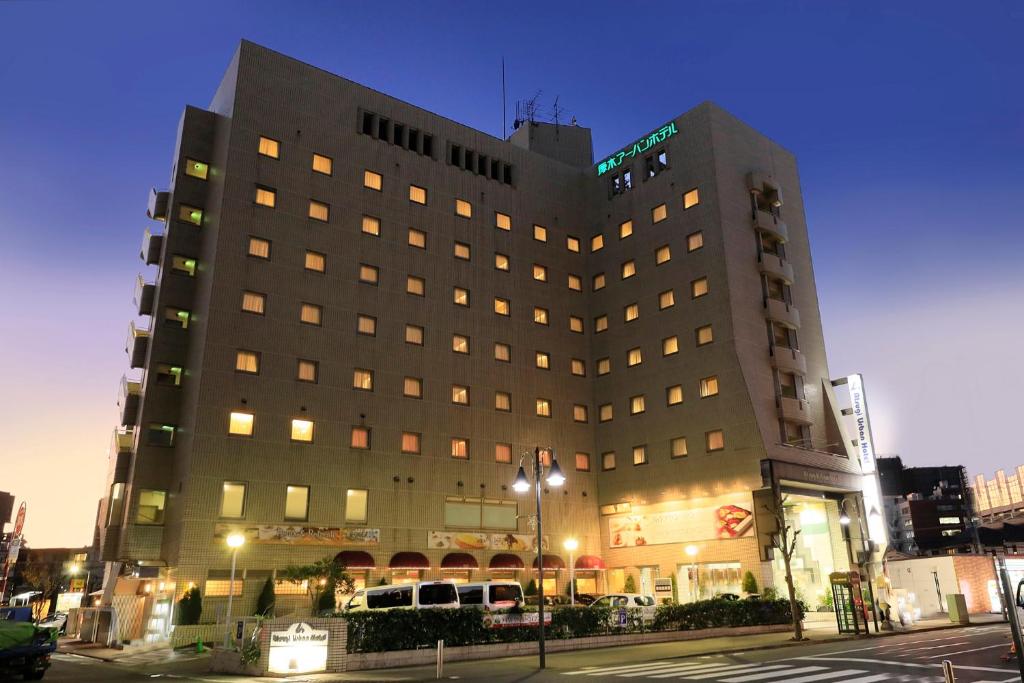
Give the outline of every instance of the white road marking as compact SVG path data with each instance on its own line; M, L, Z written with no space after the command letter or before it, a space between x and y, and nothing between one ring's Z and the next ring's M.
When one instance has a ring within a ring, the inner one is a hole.
M891 674L879 674L875 675L869 675L851 679L846 679L838 683L874 683L882 681L886 681L891 679Z
M754 674L723 679L722 683L743 683L788 676L796 674L810 673L818 671L822 671L826 667L814 666L808 666L789 670L770 672L766 674L758 673ZM794 679L788 679L788 683L794 683Z
M563 675L592 675L598 673L609 673L617 671L655 667L669 664L669 662L650 662L643 664L608 667L590 667L575 671L567 672Z
M818 662L821 661L834 661L896 666L914 668L920 668L933 669L935 665L929 664L922 664L898 661L883 661L874 659L856 658L843 658L819 656L807 656L793 659ZM974 666L956 664L956 669L1005 673L1012 670L1005 668L999 668Z
M942 654L930 656L926 658L949 657L955 655L968 653L998 648L1008 649L1008 644L1004 643L988 646L953 652L942 653Z
M613 674L619 677L631 677L644 676L657 677L652 674L658 674L668 676L673 676L683 672L700 671L723 668L730 666L730 662L720 662L716 663L683 663L667 666L663 666L653 669L625 673Z
M949 643L935 646L904 649L902 650L901 654L905 654L909 652L913 652L940 649L948 647L952 647L969 644L969 641L962 641L954 643Z
M762 671L793 668L788 665L762 666L761 664L745 664L731 667L727 670L721 670L710 673L703 673L696 675L685 674L682 678L689 680L703 680L713 678L725 674L737 674L747 672L754 670Z
M821 681L838 678L842 676L862 674L866 671L855 669L846 669L846 670L826 672L819 674L804 676L793 679L789 679L786 683L813 683L817 681ZM833 683L846 683L845 679L842 681L837 681Z

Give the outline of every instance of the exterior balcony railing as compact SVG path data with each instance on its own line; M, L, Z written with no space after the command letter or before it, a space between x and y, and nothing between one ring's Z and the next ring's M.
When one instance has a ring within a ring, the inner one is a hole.
M165 191L157 191L154 187L150 192L147 209L147 216L153 220L162 221L166 221L169 201L169 192Z
M798 350L775 345L770 349L771 363L777 369L788 372L792 372L801 375L807 375L807 364L805 356Z
M757 210L753 218L753 227L757 230L770 233L783 242L788 241L788 228L786 224L767 211Z
M127 378L127 376L123 376L121 380L118 402L121 412L121 424L134 426L138 424L138 416L141 399L141 382Z
M139 316L152 316L155 297L156 285L151 283L146 283L140 274L136 280L133 298L133 304L137 308Z
M135 432L133 427L125 427L114 431L113 441L117 453L130 452L134 448Z
M142 368L145 363L149 339L149 331L137 328L133 321L130 326L125 348L126 352L129 356L129 365L133 368Z
M802 424L812 424L813 420L810 415L809 404L806 400L782 396L778 396L777 401L780 417L787 421Z
M769 319L780 323L789 327L796 328L800 328L800 318L798 310L792 305L786 302L771 298L764 298L765 316Z
M794 270L792 264L776 255L768 253L762 253L759 257L759 268L761 273L780 279L787 284L792 284L794 280Z
M144 232L143 240L140 251L140 258L148 265L158 264L160 261L161 252L164 238L163 235L153 233L147 228Z

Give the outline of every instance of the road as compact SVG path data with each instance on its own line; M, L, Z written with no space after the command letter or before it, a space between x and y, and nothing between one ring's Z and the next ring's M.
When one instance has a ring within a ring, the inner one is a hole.
M670 680L715 683L942 683L942 661L947 658L955 664L958 683L1021 683L1015 662L1002 663L999 658L1009 648L1008 625L999 624L815 644L795 645L782 648L679 658L673 643L631 646L548 655L548 669L537 672L535 656L450 664L445 667L445 678L463 681L513 682L556 681L563 683L584 683L615 680L639 683ZM349 673L342 675L315 675L284 679L276 678L248 679L207 673L207 658L187 653L149 653L110 663L69 655L55 655L53 666L46 676L46 681L152 681L161 679L210 683L238 683L242 681L346 681L350 680L399 681L434 680L434 666Z

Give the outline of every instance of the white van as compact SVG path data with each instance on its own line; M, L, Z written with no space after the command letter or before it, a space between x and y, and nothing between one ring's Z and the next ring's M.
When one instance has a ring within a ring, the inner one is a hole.
M356 591L345 605L345 609L349 611L404 609L456 608L460 606L456 584L452 581L435 581L413 584L380 586Z
M457 586L460 606L479 608L487 611L510 608L524 603L523 587L517 582L510 580L491 581L461 584Z

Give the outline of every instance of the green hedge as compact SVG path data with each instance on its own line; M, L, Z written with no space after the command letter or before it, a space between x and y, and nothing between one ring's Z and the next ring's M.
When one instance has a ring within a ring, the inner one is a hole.
M549 638L556 639L649 631L697 630L706 628L780 624L791 623L789 604L786 600L767 601L751 600L731 601L716 599L680 605L661 605L656 608L653 620L644 620L642 608L628 608L626 627L618 626L618 609L605 607L559 607L554 609L546 633ZM468 608L456 609L367 611L344 614L348 621L348 652L374 652L435 647L437 641L443 639L447 647L491 643L531 641L536 639L536 627L486 628L483 622L484 611Z

